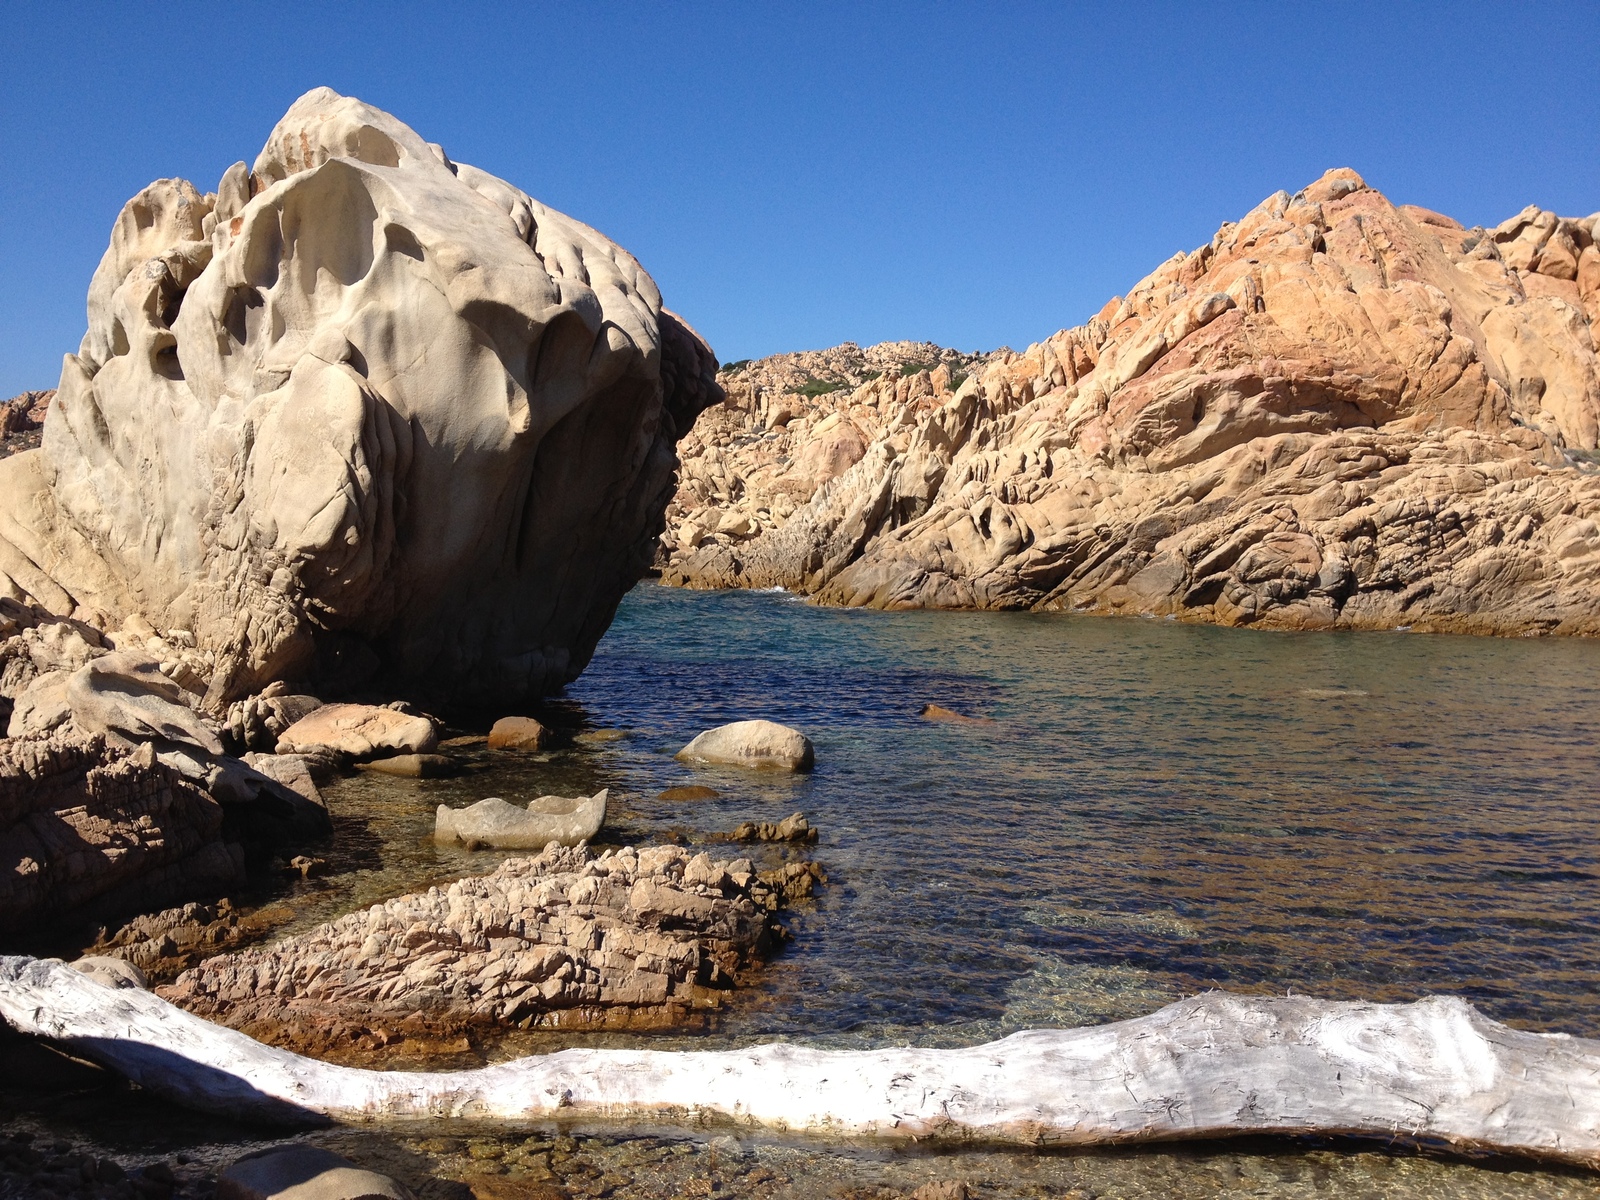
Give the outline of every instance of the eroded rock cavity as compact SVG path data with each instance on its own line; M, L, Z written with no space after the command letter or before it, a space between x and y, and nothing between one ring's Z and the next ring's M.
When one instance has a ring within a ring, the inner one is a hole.
M88 331L77 354L67 356L39 449L0 460L0 594L112 629L132 615L192 642L213 711L280 678L319 676L324 685L368 681L435 697L516 698L558 687L581 672L621 597L648 566L677 465L673 446L703 406L721 396L708 348L663 307L657 287L632 256L600 234L483 171L455 162L390 115L321 87L294 103L251 166L237 162L209 194L180 179L157 180L124 207L88 292Z

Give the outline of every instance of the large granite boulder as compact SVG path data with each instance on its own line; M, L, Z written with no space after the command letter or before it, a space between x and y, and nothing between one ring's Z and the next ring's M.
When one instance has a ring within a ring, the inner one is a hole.
M1572 219L1532 207L1495 229L1467 229L1435 212L1390 202L1349 170L1334 170L1293 196L1280 191L1192 253L1179 253L1089 321L1027 349L974 357L912 343L788 355L726 371L728 402L705 416L681 448L685 467L663 544L664 579L699 586L787 587L833 603L884 607L1079 608L1293 628L1409 626L1477 632L1600 631L1600 363L1594 350L1600 291L1596 217Z
M390 115L321 87L294 103L251 166L237 162L209 194L180 179L157 180L124 207L88 292L88 330L77 353L67 356L39 449L0 460L0 593L110 630L134 617L190 655L212 712L281 678L319 679L335 688L373 681L403 693L517 699L562 685L582 670L622 595L647 570L673 483L675 442L719 392L711 351L663 306L657 287L632 256L598 233L481 170L456 162Z

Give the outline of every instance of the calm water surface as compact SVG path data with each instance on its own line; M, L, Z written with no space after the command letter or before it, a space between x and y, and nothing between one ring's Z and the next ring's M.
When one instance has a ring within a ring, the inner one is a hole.
M722 1028L724 1037L781 1035L849 1044L974 1041L1027 1025L1088 1023L1136 1015L1206 987L1399 1001L1430 993L1462 994L1501 1021L1600 1037L1600 906L1596 790L1600 774L1600 642L1365 633L1299 635L1055 614L881 613L811 607L781 593L698 593L643 584L628 597L588 671L545 716L629 735L511 764L483 753L484 772L437 783L355 780L333 790L335 809L364 812L381 863L357 887L391 895L413 876L451 877L486 866L482 855L439 852L426 842L435 803L610 787L625 795L604 840L644 842L678 829L691 837L801 810L823 831L815 853L831 877L814 910L798 916L794 946ZM817 745L817 771L798 777L686 767L671 756L700 729L755 715L799 726ZM704 782L724 793L716 802L660 803L662 788ZM919 717L927 701L995 722L954 726ZM305 921L352 903L339 887Z
M433 806L614 788L605 844L705 839L742 821L805 812L822 833L813 853L831 879L813 906L793 915L794 942L710 1035L651 1039L653 1045L724 1045L774 1036L844 1046L973 1043L1022 1027L1123 1019L1207 987L1400 1001L1431 993L1462 994L1498 1020L1600 1037L1596 800L1600 643L1373 634L1270 634L1150 621L1030 614L883 613L815 608L780 593L697 593L643 585L629 595L587 673L538 715L573 730L626 732L539 756L462 751L473 771L441 782L358 776L328 789L338 828L334 878L297 887L295 929L404 891L490 869L499 856L433 846ZM728 1195L861 1196L937 1178L965 1178L980 1196L1600 1196L1595 1175L1245 1143L1064 1155L971 1151L928 1158L855 1148L749 1142L743 1167L720 1163L709 1133L670 1151L631 1134L584 1143L594 1174L617 1181L614 1197L681 1194L691 1167ZM457 1137L449 1132L346 1135L342 1149L376 1166L402 1161L459 1178L489 1170L517 1195L526 1130ZM671 756L704 727L756 715L799 726L816 742L817 771L800 777L686 767ZM249 1135L206 1129L150 1100L63 1098L46 1123L157 1150L170 1143L225 1161ZM719 789L719 800L663 803L661 789L694 781ZM994 723L953 726L919 717L929 701ZM751 1190L739 1173L758 1160L786 1181ZM495 1057L552 1047L549 1034L509 1039ZM561 1043L629 1040L567 1033Z

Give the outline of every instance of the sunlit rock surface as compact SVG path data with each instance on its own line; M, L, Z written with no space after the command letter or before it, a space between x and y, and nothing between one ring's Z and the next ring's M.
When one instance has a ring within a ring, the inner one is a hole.
M453 698L522 697L560 686L582 670L622 595L648 566L673 482L674 444L703 406L719 397L710 351L662 306L659 290L633 257L603 236L483 171L456 162L391 116L323 87L295 102L252 165L236 163L209 194L178 178L155 181L125 206L88 291L88 331L78 352L67 356L39 449L0 460L0 593L111 630L132 616L192 644L212 710L287 676Z
M1593 338L1600 302L1596 217L1569 219L1531 207L1495 229L1465 229L1444 215L1390 202L1349 170L1336 170L1293 196L1279 191L1193 253L1176 255L1089 321L1018 353L969 356L913 344L778 357L726 370L727 403L705 414L681 450L686 461L659 558L666 581L701 586L784 586L835 603L884 607L1081 608L1287 628L1410 626L1476 632L1600 632L1600 477L1592 465L1600 432L1600 377Z

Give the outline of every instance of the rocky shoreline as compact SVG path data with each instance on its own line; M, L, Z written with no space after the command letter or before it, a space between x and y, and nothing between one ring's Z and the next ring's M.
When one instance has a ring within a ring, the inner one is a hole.
M657 562L664 582L696 587L784 587L824 603L885 608L1068 609L1279 629L1394 628L1487 634L1600 633L1600 376L1593 335L1600 312L1600 254L1594 223L1531 208L1494 229L1467 229L1437 213L1391 202L1343 169L1292 195L1280 191L1193 253L1178 254L1091 320L1024 351L970 356L909 343L777 357L723 368L726 402L703 416L679 450L685 462Z

